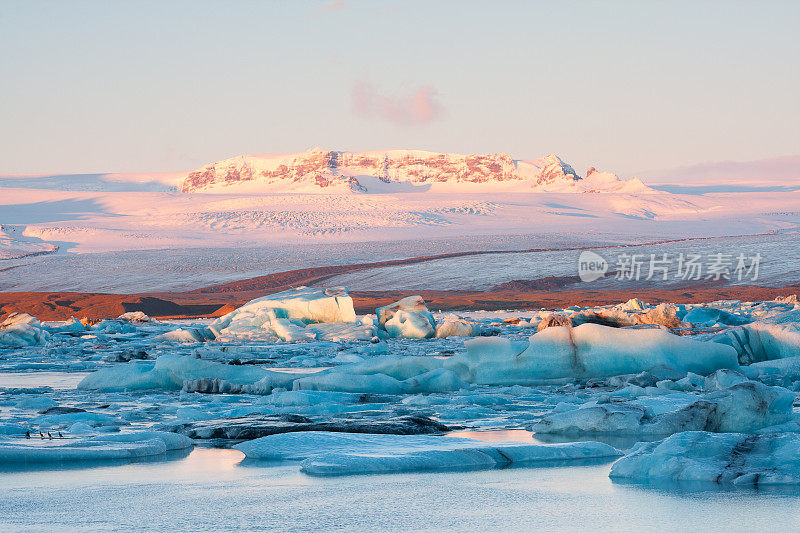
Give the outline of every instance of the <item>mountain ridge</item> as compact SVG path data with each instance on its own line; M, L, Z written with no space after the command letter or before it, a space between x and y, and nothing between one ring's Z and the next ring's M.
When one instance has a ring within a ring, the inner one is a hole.
M592 166L585 177L581 177L573 167L553 153L536 159L516 160L506 153L468 155L411 150L387 150L356 152L328 150L313 148L304 152L285 154L258 154L242 155L208 164L189 173L180 185L180 190L184 192L217 191L235 186L250 185L304 187L310 191L342 190L354 192L368 192L376 189L384 189L383 185L408 186L455 186L460 190L469 187L489 187L494 184L513 185L518 189L533 192L655 192L636 178L624 181L612 173L596 171Z

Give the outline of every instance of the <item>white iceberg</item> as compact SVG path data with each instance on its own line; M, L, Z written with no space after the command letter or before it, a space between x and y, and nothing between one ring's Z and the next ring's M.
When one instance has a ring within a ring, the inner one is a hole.
M42 327L41 323L34 317L25 313L11 313L4 321L0 323L0 346L17 347L21 347L43 345L50 339L50 333Z
M539 462L572 461L616 457L622 453L607 444L596 442L584 442L550 445L515 442L485 442L463 438L417 435L385 435L318 432L299 432L267 436L233 446L249 458L272 460L302 460L301 470L307 474L319 476L452 470L457 469L486 469Z
M466 320L458 318L445 318L436 324L435 333L435 338L462 337L471 337L480 332L480 327Z
M130 312L126 312L122 314L117 317L118 320L123 320L131 322L149 322L152 320L148 315L141 311L132 311Z
M550 327L531 336L527 342L513 341L503 338L481 338L468 341L466 355L453 357L450 363L462 362L470 375L469 383L486 384L531 384L541 380L571 377L598 377L633 374L662 366L685 372L709 374L720 368L739 368L734 348L717 343L703 342L671 334L660 329L622 329L587 323L574 328L562 327Z
M658 442L639 443L612 466L610 477L637 481L706 482L723 484L748 485L800 484L800 434L794 433L747 434L735 433L725 434L691 431L676 434Z
M389 305L377 308L376 313L378 319L379 327L387 333L390 338L415 338L420 339L433 337L436 333L436 321L426 306L421 296L409 296Z
M305 328L308 324L331 323L344 323L353 324L357 321L352 300L345 287L322 289L307 287L300 287L255 299L214 321L208 328L217 339L260 339L271 340L278 339L290 342L316 340L317 332Z

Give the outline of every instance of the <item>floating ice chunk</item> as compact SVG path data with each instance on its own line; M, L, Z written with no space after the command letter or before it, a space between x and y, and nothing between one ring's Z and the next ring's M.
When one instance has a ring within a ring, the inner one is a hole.
M677 433L659 442L639 443L612 466L610 477L617 479L627 479L641 481L663 481L706 482L742 485L800 484L800 434L795 433L765 434L720 434L698 431Z
M671 328L676 328L686 325L677 317L678 307L673 304L667 303L662 303L636 316L636 320L641 324L661 325Z
M13 435L20 436L24 434L28 430L29 430L28 426L24 426L20 424L10 423L0 423L0 435Z
M751 324L745 327L757 335L767 360L777 359L789 357L800 356L800 309L783 313L768 319Z
M192 440L185 436L172 433L156 431L142 431L136 433L104 435L63 443L58 440L15 439L11 441L0 441L0 463L42 463L68 461L93 461L117 459L126 459L163 454L168 451L188 448L193 445Z
M375 309L378 319L379 327L387 332L390 338L432 338L436 333L436 321L426 306L421 296L409 296L389 305Z
M515 442L497 443L450 437L407 435L378 435L319 432L303 432L268 436L236 445L248 458L276 460L302 460L301 469L305 473L318 476L465 469L487 469L517 464L526 464L541 461L570 461L621 456L619 451L609 445L597 442L585 442L553 445L529 444Z
M466 341L466 355L453 357L452 363L464 362L473 378L464 380L479 384L521 384L532 383L538 380L568 377L599 377L636 373L663 366L683 372L710 373L720 368L738 368L735 349L716 343L697 341L654 329L625 330L587 323L574 328L550 327L530 337L528 344L516 343L504 338L483 338Z
M767 380L779 378L790 382L800 380L800 355L797 356L759 362L742 368L749 378L754 379Z
M718 335L710 340L732 346L737 350L738 358L742 364L747 364L778 359L800 356L800 309L780 313L760 321L738 328L733 328Z
M538 332L551 327L572 327L573 323L571 318L565 315L556 313L552 313L542 318L537 327L537 332Z
M27 409L40 411L56 406L57 404L51 397L37 395L35 396L30 396L21 399L13 404L20 409Z
M112 416L101 413L89 412L71 412L51 414L46 414L33 418L32 423L41 428L47 429L52 428L65 428L77 422L81 422L93 427L110 426L118 426L122 424L120 420Z
M363 396L362 394L326 391L292 390L294 391L286 391L276 392L264 398L261 403L283 407L303 406L316 405L327 402L348 403L358 403Z
M300 287L255 299L216 320L208 327L218 337L230 337L243 336L252 337L257 334L272 329L269 324L276 319L288 319L293 325L295 320L302 324L333 322L344 322L355 323L356 317L352 299L345 288L320 289L308 287Z
M306 417L295 414L251 414L245 416L237 417L229 415L225 418L194 422L180 422L163 426L170 431L176 432L194 439L217 439L250 440L272 435L296 432L304 434L313 431L319 431L341 433L413 435L424 434L441 434L450 430L448 426L424 416L409 416L374 418L369 417L345 418L331 418L327 417L323 420L314 421Z
M784 423L791 419L794 394L780 387L771 387L758 382L745 382L697 397L686 394L670 395L626 402L588 403L575 409L552 412L533 425L532 430L539 433L643 435L666 435L687 430L701 430L717 432L750 432L766 427Z
M729 369L721 369L703 379L703 386L706 391L715 391L731 387L740 383L748 382L748 380L743 374Z
M90 328L95 331L99 331L104 333L111 334L132 333L136 331L136 327L127 322L118 320L103 320Z
M450 370L439 368L402 381L403 391L411 394L424 392L426 393L449 392L468 388L469 384L460 379L457 374Z
M82 332L88 330L84 324L73 317L70 318L70 319L61 323L46 323L45 328L52 333L57 333Z
M436 326L435 338L461 337L470 337L475 336L476 332L477 326L463 319L448 318L439 322Z
M123 320L131 322L149 322L152 320L148 315L141 311L125 312L116 318Z
M650 307L649 304L645 303L637 298L633 298L622 304L618 304L615 308L621 311L635 312L642 311Z
M313 334L316 340L337 342L348 341L368 341L374 338L377 334L377 329L374 325L343 322L327 322L329 323L310 324L304 329Z
M363 355L368 355L372 356L381 355L385 354L389 352L389 348L387 343L382 341L374 342L375 338L371 343L366 345L357 347L356 352Z
M21 347L43 345L50 339L50 334L47 330L43 329L40 323L36 318L24 313L11 313L4 321L0 323L0 346Z
M697 306L690 309L683 318L683 321L691 323L696 326L704 326L708 327L720 324L725 325L740 325L750 323L752 319L712 307L702 306Z
M253 384L264 378L273 376L282 378L284 383L293 376L251 366L229 365L188 356L163 355L154 361L138 360L101 369L85 377L78 385L78 389L87 390L108 390L106 391L156 389L179 390L183 387L185 381L205 378L220 379L238 385Z
M404 392L404 387L401 381L387 375L379 373L368 375L332 372L328 373L321 372L297 379L293 383L293 390L327 391L350 392L368 392L390 394L399 394Z
M70 426L67 431L72 435L84 435L96 433L96 429L89 425L83 422L76 422Z
M170 342L185 343L197 343L206 341L208 339L204 332L198 328L179 328L172 331L167 332L157 337L158 339Z

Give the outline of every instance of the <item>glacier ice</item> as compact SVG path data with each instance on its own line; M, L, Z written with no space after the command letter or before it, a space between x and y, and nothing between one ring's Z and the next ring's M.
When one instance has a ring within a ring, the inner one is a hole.
M392 304L377 308L376 313L380 329L387 333L390 338L432 338L436 333L436 321L426 306L421 296L408 296Z
M180 390L186 381L208 378L217 378L236 385L252 384L271 376L279 379L287 375L253 366L227 365L190 356L163 355L154 361L146 360L134 360L127 363L106 367L86 376L78 385L79 390L103 390L108 391L157 389Z
M685 372L709 374L720 368L738 368L735 349L721 344L697 341L655 329L640 329L628 330L587 323L574 328L562 327L549 327L530 337L527 342L517 342L502 338L480 338L466 342L467 353L462 357L454 357L452 363L463 361L472 377L466 381L482 384L527 384L538 380L571 377L599 377L635 373L662 366Z
M439 392L458 390L471 385L527 385L560 378L583 378L633 373L665 367L681 372L711 373L718 368L738 368L735 349L724 344L697 341L658 330L622 330L594 324L584 324L575 328L557 327L548 328L523 341L514 341L500 337L475 338L465 342L466 352L446 358L386 355L302 375L276 372L253 366L228 365L188 356L163 355L154 361L142 360L102 369L88 376L79 384L79 388L111 390L162 388L177 390L183 388L192 391L267 394L277 387L293 388L299 390L325 390L345 392L375 392L398 393Z
M193 446L192 440L187 437L173 433L158 431L140 431L133 433L95 436L79 440L71 440L64 443L59 440L23 440L19 439L7 440L0 440L0 463L28 464L35 463L48 463L66 461L98 461L116 459L130 459L147 456L160 455L172 450L184 449Z
M611 467L610 478L657 482L706 482L724 484L745 485L800 484L800 433L743 434L739 433L720 434L701 431L688 431L679 433L657 442L639 443Z
M579 406L563 404L532 426L532 430L538 433L581 434L653 435L666 435L689 430L700 430L718 432L751 432L767 427L785 423L793 418L792 407L795 395L786 389L768 386L758 382L745 381L698 396L682 393L676 393L655 397L624 401L588 402ZM710 380L709 387L717 387L717 380Z
M353 301L345 287L322 289L310 287L298 287L252 300L231 312L215 320L209 327L217 336L232 335L260 329L266 324L275 319L285 319L294 324L297 320L301 325L322 322L356 322L356 314L353 308Z
M12 313L2 322L0 322L0 346L21 347L43 345L50 339L50 333L42 327L41 323L35 318L25 313Z
M281 460L302 460L301 470L310 475L320 476L462 469L485 469L538 462L569 461L616 457L621 455L619 451L605 443L589 442L549 445L515 442L485 442L457 437L355 434L320 432L304 432L267 436L233 446L252 459Z

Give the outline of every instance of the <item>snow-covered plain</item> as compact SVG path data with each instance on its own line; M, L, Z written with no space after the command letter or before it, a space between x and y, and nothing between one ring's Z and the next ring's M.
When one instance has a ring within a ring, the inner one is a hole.
M245 156L215 163L192 172L176 173L39 176L0 176L0 257L3 271L0 290L150 291L183 290L295 268L401 258L468 250L557 249L705 237L726 237L786 231L780 253L764 254L766 260L780 262L786 248L793 259L797 254L796 229L800 223L800 186L785 180L782 186L739 188L671 189L662 178L656 188L594 170L580 174L555 156L520 161L503 154L468 156L414 151L358 152L313 151L277 156ZM487 272L486 283L503 282L519 267L510 257L486 256L452 261L460 272ZM520 257L518 262L542 265L528 270L531 276L573 273L574 255L563 254L563 267L549 267L550 255ZM351 285L379 289L389 284L355 276ZM738 242L722 242L712 252L739 253ZM409 280L401 270L389 274L410 289ZM789 271L783 265L771 271L776 280ZM440 287L444 282L434 279L428 288ZM441 277L452 278L445 268Z

